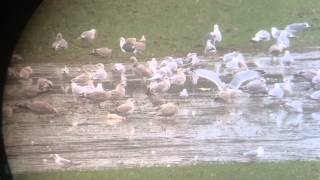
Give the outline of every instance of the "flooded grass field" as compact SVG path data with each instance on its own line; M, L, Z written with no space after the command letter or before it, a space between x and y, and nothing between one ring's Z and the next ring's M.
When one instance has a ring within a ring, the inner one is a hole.
M183 5L178 1L90 1L44 1L39 8L23 33L16 50L25 60L12 66L17 69L30 65L33 70L32 78L36 81L38 77L48 78L54 84L51 90L31 99L34 100L47 101L57 109L58 115L37 115L27 111L20 110L4 121L4 134L6 149L12 171L18 179L129 179L280 179L319 179L320 137L320 105L318 101L310 99L309 95L320 89L302 78L294 76L292 83L293 92L281 99L272 98L266 94L251 95L246 93L241 94L228 103L217 99L217 88L213 83L201 77L197 85L193 85L189 74L184 87L173 86L164 96L167 102L177 102L179 107L178 113L172 117L156 116L157 109L149 102L145 93L148 82L136 76L132 71L129 56L122 53L119 48L119 36L140 37L143 33L147 39L147 51L137 58L143 62L155 57L160 61L164 56L183 57L189 52L197 52L200 56L200 68L213 70L219 58L223 53L239 50L243 52L250 69L261 71L269 90L277 83L284 84L284 76L292 76L303 70L320 69L320 51L317 51L320 40L319 22L320 2L313 0L302 3L298 0L261 2L250 0L213 1L205 0L184 1ZM83 99L75 98L70 91L65 92L60 88L69 86L71 81L61 78L61 68L68 66L72 75L79 75L86 69L93 69L96 63L103 63L108 74L108 79L102 82L104 88L109 90L114 88L116 84L110 73L113 63L123 63L127 68L126 74L127 79L126 96L119 103L131 98L136 99L136 110L122 120L108 119L107 115L115 109L116 105L110 101L103 102L100 107ZM271 58L267 52L272 42L254 44L249 41L253 34L262 28L268 29L272 26L282 27L290 23L308 21L313 27L293 40L290 50L296 61L289 67L269 63ZM217 55L210 57L203 57L202 37L211 30L214 23L220 24L224 39L218 47ZM62 32L69 43L69 48L61 53L55 53L50 45L58 32ZM91 28L97 28L97 39L94 43L84 45L77 39L81 32ZM104 59L89 55L91 49L100 47L108 47L113 49L112 59ZM284 101L297 100L303 103L303 112L293 112L284 107ZM54 160L54 154L58 154L77 163L66 168L57 165ZM264 148L264 155L256 159L244 156L244 152L254 149L260 146ZM15 105L28 100L19 97L6 97L5 104ZM6 91L17 88L15 82L7 81ZM185 87L189 93L189 97L179 97L179 93ZM230 81L231 76L222 76L223 81Z

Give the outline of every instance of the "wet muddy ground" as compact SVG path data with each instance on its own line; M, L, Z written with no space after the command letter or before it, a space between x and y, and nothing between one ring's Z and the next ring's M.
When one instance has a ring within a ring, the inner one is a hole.
M180 109L177 115L169 118L159 117L154 114L155 110L144 93L145 89L145 82L133 75L131 71L127 72L128 81L127 96L137 100L137 110L122 121L112 121L107 119L107 114L112 108L111 103L107 101L99 109L97 105L75 100L71 93L64 94L60 89L60 85L70 83L61 80L57 74L58 70L66 65L70 66L72 72L79 75L83 66L93 67L88 64L73 62L69 64L55 63L45 63L29 64L34 70L33 78L44 77L52 80L55 85L52 91L38 96L33 100L46 100L58 109L59 116L48 115L38 116L29 112L19 112L14 114L13 118L5 120L4 129L5 143L10 164L14 173L21 172L54 170L62 168L55 164L51 154L59 154L63 157L80 163L80 165L68 167L71 169L101 169L105 168L160 165L164 166L210 162L238 162L251 161L246 157L242 156L242 152L263 146L266 154L258 161L307 160L315 160L320 158L320 115L319 102L308 98L311 93L317 90L317 87L310 88L310 83L301 78L294 78L293 83L293 93L283 99L299 100L303 102L304 113L293 113L286 110L281 104L281 100L270 98L265 94L253 95L243 94L228 103L215 99L215 86L210 82L201 78L197 86L193 86L189 78L185 86L189 92L189 97L183 98L178 96L180 88L172 88L164 95L168 101L178 102ZM293 54L297 61L289 68L284 68L279 65L268 65L270 58L263 55L246 55L248 61L258 64L249 68L266 71L264 75L270 88L277 82L283 82L282 74L291 75L305 69L320 69L320 52L310 52L308 53ZM202 68L213 69L213 59L201 59ZM105 89L112 89L115 85L109 80L103 83ZM14 104L26 100L16 99L7 99L4 103ZM17 69L27 64L17 64ZM111 64L105 66L109 73Z

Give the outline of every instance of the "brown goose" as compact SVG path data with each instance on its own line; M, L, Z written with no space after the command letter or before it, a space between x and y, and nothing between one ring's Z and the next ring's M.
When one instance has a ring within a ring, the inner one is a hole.
M153 73L151 69L148 67L144 65L139 63L136 57L132 56L133 57L130 57L131 62L132 60L133 66L133 70L135 74L141 77L151 77Z
M175 103L169 102L170 103L163 104L161 105L159 110L158 113L159 116L171 116L175 115L178 111L179 109L177 105Z
M106 48L96 48L98 49L93 49L91 53L90 54L98 56L105 58L111 58L112 56L112 49Z
M63 38L62 33L58 33L56 37L56 39L52 44L52 48L56 51L63 50L68 48L68 42L64 39Z
M145 51L146 47L146 39L144 35L143 35L140 40L134 43L133 43L135 50L132 52L135 54L140 54Z
M124 103L120 105L116 108L116 112L122 114L130 114L135 110L134 99L131 98L129 99Z
M16 104L16 106L23 108L25 108L36 114L38 114L38 117L40 117L40 115L49 114L55 114L59 112L52 106L46 102L42 101L33 101L35 102L31 102Z

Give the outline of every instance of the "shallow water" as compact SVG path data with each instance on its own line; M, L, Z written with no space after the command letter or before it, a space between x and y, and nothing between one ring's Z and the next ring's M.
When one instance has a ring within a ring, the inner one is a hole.
M55 163L51 154L59 154L63 157L81 163L68 169L97 169L115 167L148 166L161 165L190 164L208 162L228 162L235 161L239 162L250 161L247 157L242 156L242 152L263 146L266 154L258 161L309 160L315 160L320 158L320 120L318 112L320 106L319 102L306 98L317 89L309 88L311 84L300 78L296 78L293 82L294 93L284 99L302 100L305 113L297 113L287 112L279 100L270 98L266 95L253 95L243 94L229 103L215 100L214 84L200 78L198 86L192 86L189 78L186 84L190 96L186 98L177 97L181 88L172 88L165 96L168 101L179 102L180 112L174 117L166 118L154 116L155 109L147 99L144 93L145 83L141 80L134 76L129 69L128 78L127 97L132 97L138 101L136 111L121 122L108 121L106 116L111 107L111 102L105 102L100 110L96 104L90 104L75 100L70 93L65 95L58 86L69 83L61 80L57 74L58 69L66 64L53 63L45 63L29 64L34 70L33 78L44 77L52 80L55 86L51 92L37 96L34 100L47 100L59 110L60 116L38 116L28 112L17 112L12 119L6 119L4 126L4 134L6 147L10 164L14 173L34 171L42 171L60 169ZM246 55L249 62L254 62L258 65L250 68L262 70L266 72L265 76L269 87L273 87L274 82L282 82L282 74L291 75L305 69L320 69L320 51L307 53L294 54L297 60L288 70L276 65L267 65L270 58L263 55ZM91 67L93 66L73 61L71 67L72 73L79 74L82 66ZM212 59L202 59L202 68L212 69L214 64ZM103 83L106 89L114 88L114 84L109 80ZM13 104L24 100L17 100L7 99L5 103ZM204 91L200 88L212 88L208 91ZM26 64L17 64L18 69ZM110 70L110 64L105 69Z

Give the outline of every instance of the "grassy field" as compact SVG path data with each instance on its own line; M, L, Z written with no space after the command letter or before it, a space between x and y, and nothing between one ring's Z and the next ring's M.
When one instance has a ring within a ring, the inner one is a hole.
M164 180L168 179L181 180L193 180L200 179L207 180L217 179L240 180L292 180L296 179L307 180L311 179L316 180L320 180L320 162L293 162L278 163L251 163L212 165L203 165L180 167L143 168L122 169L116 170L73 172L71 171L27 174L16 175L15 180L70 180L74 179L81 180L109 180L107 179L116 180L126 180L130 179L137 180Z
M141 58L172 56L183 56L190 51L194 51L203 54L202 39L207 32L212 31L213 23L218 23L223 33L223 41L218 48L222 52L233 50L254 51L266 51L272 42L265 43L258 46L248 42L254 33L263 28L270 30L271 26L283 27L290 23L307 21L313 26L312 30L304 34L293 42L293 48L299 51L302 47L319 45L320 39L319 22L320 6L320 0L303 1L299 0L270 0L266 1L246 0L185 0L181 1L165 0L160 1L154 0L112 0L108 1L98 0L77 0L55 1L45 0L31 19L22 36L17 50L30 60L56 60L60 61L91 58L88 54L92 48L103 47L113 48L113 59L125 58L119 48L119 37L141 37L142 33L147 37L147 50ZM50 46L58 32L62 32L70 46L68 50L61 54L54 54ZM90 47L83 47L77 38L83 31L96 27L98 34L98 38Z

